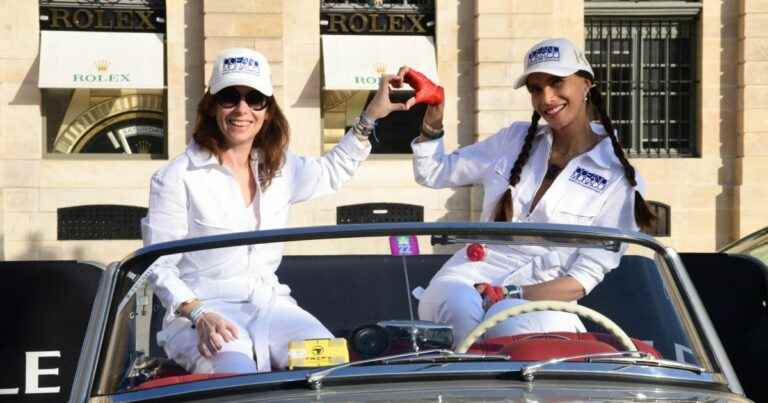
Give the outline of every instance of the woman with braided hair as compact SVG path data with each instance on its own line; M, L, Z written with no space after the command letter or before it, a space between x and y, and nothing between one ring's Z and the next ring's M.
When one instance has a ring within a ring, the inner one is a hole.
M482 184L484 191L481 221L538 222L602 226L633 230L649 226L654 218L644 201L642 180L624 155L611 122L605 111L601 94L594 84L594 73L583 53L565 38L544 40L527 51L524 61L524 71L516 81L515 88L527 87L534 112L530 122L517 122L485 140L445 155L442 140L442 104L429 106L424 118L422 132L413 142L415 176L418 183L433 188L453 187ZM457 344L483 319L514 305L535 300L577 301L603 280L605 274L617 266L626 246L619 253L602 250L560 247L487 245L485 257L479 261L469 257L465 248L448 260L420 296L419 313L421 319L452 324ZM538 312L518 316L501 323L487 333L488 338L525 333L560 331L573 332L586 331L576 315L558 312ZM590 122L594 116L599 122Z

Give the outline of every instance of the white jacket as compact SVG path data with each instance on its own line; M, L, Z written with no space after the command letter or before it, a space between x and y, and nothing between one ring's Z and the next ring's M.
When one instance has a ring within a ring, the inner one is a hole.
M557 177L531 212L530 206L547 170L552 143L552 131L547 125L541 125L535 134L529 159L522 170L519 183L512 189L513 209L513 222L538 222L589 225L638 230L634 213L634 187L625 179L623 166L615 155L609 138L605 137L591 150L572 159ZM530 124L525 122L517 122L485 140L459 149L450 154L445 154L442 140L412 143L414 174L418 183L433 188L454 187L481 184L484 190L481 221L490 221L498 202L509 186L510 171L521 149ZM492 246L493 251L484 262L472 266L487 268L467 270L466 253L459 252L436 274L435 278L449 276L471 284L478 282L533 284L569 275L578 280L587 293L603 279L605 273L618 266L619 260L626 246L618 253L595 249ZM592 124L592 130L598 134L606 134L601 124ZM642 191L642 178L637 174L638 190ZM492 259L500 259L497 265Z
M284 164L267 189L259 189L253 206L246 206L239 188L230 170L219 163L217 158L192 141L186 151L155 173L151 179L148 215L142 221L143 240L146 245L168 241L209 235L285 227L287 223L289 207L293 204L336 191L351 177L358 166L370 154L370 142L362 142L348 132L336 147L321 157L302 157L286 151ZM267 303L273 294L287 295L291 292L287 286L280 284L275 274L282 257L282 245L269 244L215 249L161 257L153 264L148 279L171 316L182 302L196 298L203 300L214 299L229 301L253 301L259 305ZM258 153L254 152L252 167L257 178ZM255 217L253 209L259 211Z

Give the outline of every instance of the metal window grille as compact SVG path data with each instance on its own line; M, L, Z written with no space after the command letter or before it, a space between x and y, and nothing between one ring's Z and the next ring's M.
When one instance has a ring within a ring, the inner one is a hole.
M698 16L618 17L617 16L585 16L586 52L596 74L598 87L605 97L607 112L618 131L620 141L630 156L645 157L690 157L696 155L696 104L697 100L696 59Z
M80 206L61 208L57 209L58 223L58 240L96 240L141 239L141 230L140 221L147 213L147 208L143 207L116 205L85 205Z
M341 206L337 207L337 224L381 223L394 222L423 222L423 206L397 203L365 203L360 204Z

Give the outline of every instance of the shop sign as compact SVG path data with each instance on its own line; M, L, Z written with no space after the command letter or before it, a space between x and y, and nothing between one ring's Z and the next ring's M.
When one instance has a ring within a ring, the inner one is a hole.
M87 72L77 72L72 75L73 83L89 83L93 84L104 83L130 83L131 81L129 73L110 73L108 70L111 63L107 60L101 60L94 63L95 71Z
M351 13L342 13L321 13L321 34L358 34L375 35L384 34L407 35L434 35L434 14L414 13L378 13L374 12L368 13L357 12Z
M160 7L144 7L140 8L94 5L60 4L40 4L40 29L45 30L93 31L165 33L165 9Z

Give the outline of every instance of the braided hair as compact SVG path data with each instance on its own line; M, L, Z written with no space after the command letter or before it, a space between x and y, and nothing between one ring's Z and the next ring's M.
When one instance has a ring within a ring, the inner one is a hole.
M611 120L606 112L602 95L598 87L594 86L588 92L588 100L594 114L599 119L611 141L614 153L623 166L626 179L633 187L637 187L636 172L634 168L629 162L618 140ZM519 182L522 169L529 159L534 135L538 128L539 114L534 110L532 120L520 152L511 170L509 182L512 187L516 186ZM650 209L639 191L635 190L635 218L639 227L643 229L649 229L656 218ZM511 217L511 190L508 188L496 208L495 221L509 221ZM592 75L585 71L579 71L574 74L593 81Z

